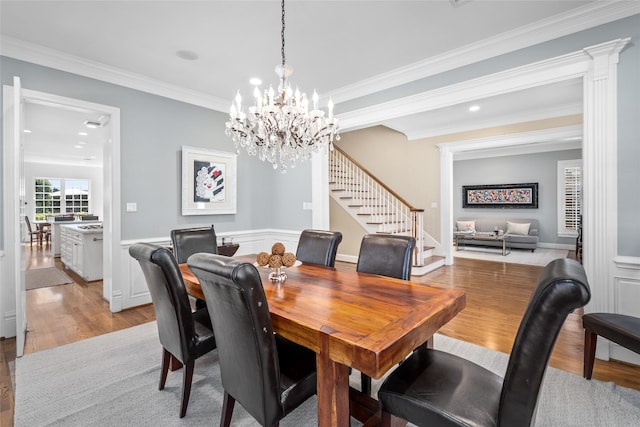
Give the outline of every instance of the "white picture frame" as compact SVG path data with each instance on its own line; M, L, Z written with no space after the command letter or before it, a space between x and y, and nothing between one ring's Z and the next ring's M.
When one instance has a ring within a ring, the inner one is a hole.
M233 153L212 150L188 146L182 146L182 215L201 215L236 214L237 192L237 155Z

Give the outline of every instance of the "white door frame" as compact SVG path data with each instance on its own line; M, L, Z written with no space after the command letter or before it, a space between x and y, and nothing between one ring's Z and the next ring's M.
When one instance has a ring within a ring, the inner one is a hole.
M120 109L115 107L26 89L22 89L22 102L30 102L78 111L95 111L110 116L109 124L111 131L110 137L104 144L104 156L103 173L104 197L103 224L104 228L103 283L103 296L110 304L111 312L121 311L121 299L113 296L121 294L120 285L114 286L113 278L120 269L119 261L120 257L121 226L120 151ZM4 191L4 199L6 203L4 207L5 219L8 213L17 211L16 201L19 184L12 178L9 182L5 182ZM15 218L12 225L5 222L4 247L7 252L21 250L21 240L8 231L20 226ZM3 332L5 337L12 337L10 325L10 307L5 306L5 323ZM18 148L14 136L5 131L4 138L4 147L11 147L13 151ZM7 256L7 261L13 260L6 282L13 286L15 277L14 268L15 258ZM13 169L12 158L3 155L3 167L5 171ZM13 86L4 86L4 105L6 105L6 96L13 96ZM14 293L2 285L0 291L3 300ZM4 114L3 121L9 119ZM7 129L8 123L4 123L4 128ZM21 308L15 307L16 311ZM15 326L15 316L13 322Z

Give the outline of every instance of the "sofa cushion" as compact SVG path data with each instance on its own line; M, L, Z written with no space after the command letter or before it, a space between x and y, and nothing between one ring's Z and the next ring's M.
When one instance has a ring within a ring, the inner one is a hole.
M476 231L475 226L475 221L458 221L456 222L457 230L460 231L469 231L474 232Z
M525 236L529 234L530 223L516 223L507 221L507 232L508 234L519 235L525 235Z

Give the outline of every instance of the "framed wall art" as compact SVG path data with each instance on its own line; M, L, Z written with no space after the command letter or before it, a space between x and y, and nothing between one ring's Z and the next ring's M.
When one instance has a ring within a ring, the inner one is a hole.
M462 187L463 208L538 208L538 183L524 183L522 184L473 185L467 185Z
M236 176L237 154L187 146L182 146L182 215L236 214L236 201L237 181Z

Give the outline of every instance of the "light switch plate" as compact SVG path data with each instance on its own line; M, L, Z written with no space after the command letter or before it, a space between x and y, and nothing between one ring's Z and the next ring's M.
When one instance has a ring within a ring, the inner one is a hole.
M137 210L137 203L128 202L127 204L126 202L126 211L129 212L136 212Z

